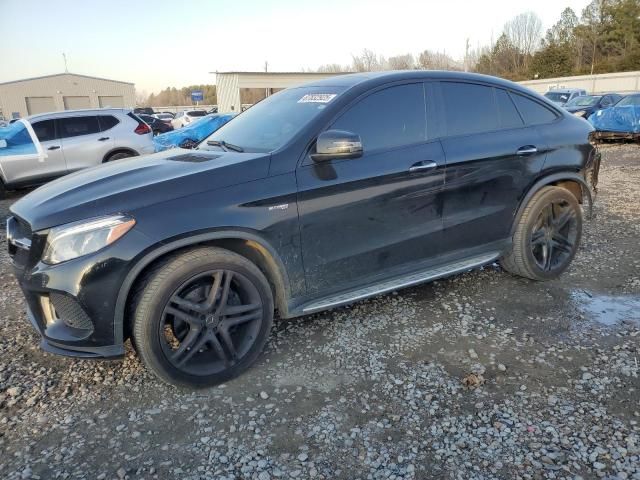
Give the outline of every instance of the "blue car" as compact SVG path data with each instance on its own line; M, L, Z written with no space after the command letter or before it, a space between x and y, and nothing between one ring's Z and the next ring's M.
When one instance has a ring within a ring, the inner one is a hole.
M589 122L593 125L596 130L596 136L601 138L640 139L640 94L633 94L625 97L614 106L610 108L598 111L589 117Z
M153 140L156 152L158 152L173 148L185 148L189 149L193 148L204 139L220 128L235 116L234 114L210 114L182 128L166 133L155 136Z
M585 95L573 98L564 105L564 108L571 113L577 116L587 119L595 112L615 105L623 96L615 93L605 93L607 94L595 95Z

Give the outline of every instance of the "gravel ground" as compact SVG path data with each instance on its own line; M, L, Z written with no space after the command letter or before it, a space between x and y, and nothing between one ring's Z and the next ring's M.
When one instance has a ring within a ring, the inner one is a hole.
M23 314L24 305L4 250L0 248L0 466L0 478L195 479L281 478L372 479L384 478L465 479L521 478L640 479L640 245L640 148L631 145L606 147L594 220L586 223L582 246L571 269L556 282L535 283L508 275L495 266L358 303L351 307L277 323L267 348L257 365L238 379L223 386L193 393L165 386L148 374L130 348L124 361L109 362L65 359L40 352L37 338ZM15 196L0 203L0 218L4 217Z

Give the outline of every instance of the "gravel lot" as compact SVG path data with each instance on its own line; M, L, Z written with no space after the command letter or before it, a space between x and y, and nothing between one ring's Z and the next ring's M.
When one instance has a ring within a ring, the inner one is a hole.
M266 351L255 368L223 387L192 393L165 386L147 373L130 348L124 362L81 361L44 354L23 312L24 304L2 246L0 258L0 478L144 478L175 479L301 478L351 479L406 478L434 479L591 478L640 479L640 147L630 145L605 147L594 220L586 223L582 247L570 271L557 281L539 284L510 276L495 266L358 303L352 307L277 323ZM15 196L0 203L0 240L4 242L4 217Z

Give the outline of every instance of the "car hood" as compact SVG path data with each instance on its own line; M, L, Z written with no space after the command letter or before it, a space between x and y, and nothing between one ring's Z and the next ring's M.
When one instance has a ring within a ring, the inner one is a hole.
M92 217L117 213L126 213L149 205L259 179L268 176L270 154L202 151L196 150L174 149L142 157L133 157L77 172L45 185L25 196L11 207L12 212L29 223L34 231Z
M594 108L593 104L592 106L587 106L581 107L577 106L565 107L565 108L568 112L573 113L580 111L589 111L594 109Z

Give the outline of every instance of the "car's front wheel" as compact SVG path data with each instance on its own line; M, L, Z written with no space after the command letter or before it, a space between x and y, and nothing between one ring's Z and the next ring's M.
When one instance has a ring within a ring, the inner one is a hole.
M527 205L516 227L511 250L501 258L500 263L504 269L514 274L536 280L549 280L557 277L568 268L576 253L580 244L582 229L582 213L580 205L574 195L565 188L551 186L543 188L533 196Z
M133 305L133 338L136 349L146 366L165 382L178 386L205 387L219 384L237 376L251 366L257 359L267 340L272 323L274 310L272 294L267 280L257 266L245 258L232 252L216 248L198 248L169 257L155 266L141 283Z

